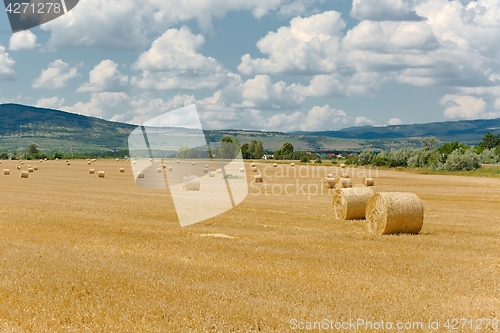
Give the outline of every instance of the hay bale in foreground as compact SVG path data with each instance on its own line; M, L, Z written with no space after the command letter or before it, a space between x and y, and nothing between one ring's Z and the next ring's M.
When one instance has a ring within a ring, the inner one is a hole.
M183 178L182 189L184 191L199 191L200 189L201 183L198 177L193 175L191 176L185 177Z
M349 178L339 178L336 183L335 187L338 188L351 188L352 186L352 180Z
M337 179L336 179L333 177L328 177L323 180L323 186L328 189L335 188L335 186Z
M98 171L98 178L105 178L105 172L103 171Z
M258 175L254 176L254 182L262 182L263 180L262 175Z
M137 175L137 179L141 178L141 179L145 178L145 176L143 172L138 172Z
M89 169L88 173L92 175L95 174L95 169Z
M368 186L374 186L374 179L372 178L364 178L363 181L363 185Z
M365 219L366 206L370 198L373 194L373 190L366 187L355 187L353 188L347 188L337 189L333 197L333 212L335 219L340 220Z
M405 233L414 234L418 234L422 228L424 216L423 206L418 196L412 193L398 192L381 192L373 195L367 203L366 212L366 217L368 224L368 231L379 235Z
M28 171L22 171L20 174L20 178L28 178L29 174L28 175Z
M6 176L10 175L10 170L8 169L3 169L3 175Z
M122 173L126 172L125 171L125 168L119 168L119 172Z

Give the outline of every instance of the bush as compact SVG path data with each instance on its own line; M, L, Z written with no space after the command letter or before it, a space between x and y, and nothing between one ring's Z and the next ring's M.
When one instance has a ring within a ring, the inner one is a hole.
M322 164L323 162L320 157L317 157L315 161L315 164Z
M468 150L463 153L461 153L458 149L448 156L446 163L444 165L444 169L450 171L468 171L476 169L480 167L480 156L472 150Z
M371 161L373 157L373 151L369 150L363 150L359 155L357 164L360 165L365 165L370 164Z
M486 164L495 164L500 162L500 157L496 155L496 149L492 148L494 149L490 149L484 150L480 155L479 154L481 163Z
M345 160L347 161L343 162L347 165L352 165L357 164L358 160L358 156L352 156Z
M305 154L301 156L300 161L302 163L309 163L310 161L310 159L308 155Z

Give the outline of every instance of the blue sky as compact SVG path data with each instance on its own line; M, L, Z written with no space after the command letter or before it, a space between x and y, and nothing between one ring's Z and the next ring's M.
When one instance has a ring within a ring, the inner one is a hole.
M190 0L181 1L165 0L80 0L79 4L66 15L29 31L12 34L6 13L0 15L0 103L12 102L54 108L111 120L139 124L163 113L192 104L197 106L205 127L288 131L305 130L334 130L351 126L421 123L435 121L500 117L500 3L496 0L460 1L430 0Z

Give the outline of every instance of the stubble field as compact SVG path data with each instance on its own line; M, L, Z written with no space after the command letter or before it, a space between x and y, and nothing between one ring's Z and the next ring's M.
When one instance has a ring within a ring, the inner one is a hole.
M374 191L406 191L415 193L421 198L425 211L424 227L419 235L378 236L367 233L365 221L335 221L332 216L332 192L320 187L324 174L319 167L296 166L296 172L286 165L257 164L265 183L250 183L248 197L234 209L212 219L182 229L179 225L172 200L167 190L146 190L135 185L128 161L97 161L90 167L107 172L105 180L89 175L87 161L72 161L68 167L63 161L25 162L40 167L26 179L20 179L16 161L2 161L0 169L10 169L11 176L0 176L0 332L288 332L300 325L325 319L340 323L359 319L375 322L423 322L427 332L427 322L439 320L441 332L446 319L500 318L500 179L456 176L422 175L392 171L372 171L375 181ZM347 168L356 185L367 170ZM247 163L247 178L254 177ZM329 167L328 172L336 173L339 168ZM117 172L122 166L126 173Z

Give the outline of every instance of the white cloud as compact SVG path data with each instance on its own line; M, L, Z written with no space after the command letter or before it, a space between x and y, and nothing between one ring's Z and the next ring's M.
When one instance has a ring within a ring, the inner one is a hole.
M373 125L374 125L375 122L372 120L366 117L362 116L359 116L355 118L354 125L356 126Z
M11 35L9 43L9 49L14 51L21 50L29 50L33 49L39 45L36 43L37 39L36 35L31 32L32 31L26 30L24 31L18 32Z
M130 108L129 104L130 100L126 94L122 92L100 92L98 93L93 93L89 102L85 103L79 102L72 106L62 106L61 109L85 115L114 120L116 116L127 113Z
M455 119L472 119L483 118L489 116L485 113L486 109L486 102L482 98L478 98L471 96L445 95L440 99L440 104L446 107L444 113L445 117Z
M402 123L401 119L397 118L391 118L388 122L389 125L401 125Z
M340 40L345 24L341 17L340 13L333 11L328 11L305 18L295 17L290 22L290 26L280 28L275 32L270 32L256 44L263 54L267 54L269 58L262 58L252 59L249 54L244 55L238 69L242 74L261 73L298 73L309 74L331 72L336 69L336 57L339 53Z
M89 74L89 82L85 83L78 88L77 92L101 92L105 91L112 92L123 90L128 83L128 76L121 74L118 69L118 66L119 65L108 59L102 61L91 70Z
M280 15L295 14L305 14L300 12L313 5L317 1L309 0L202 0L146 0L142 1L128 0L87 0L81 2L72 10L65 15L41 26L43 30L53 32L48 43L48 48L62 48L70 46L83 47L93 46L106 49L127 50L138 50L147 46L150 42L150 36L159 34L176 25L196 20L203 31L211 31L213 18L221 18L231 11L250 11L256 18L260 18L269 13L279 11L283 8Z
M416 14L413 9L413 5L416 1L408 0L353 0L353 3L351 12L351 16L359 20L390 21L417 20L423 19Z
M0 47L0 80L11 80L15 78L16 77L16 73L13 68L15 61L11 58L7 52L5 52L5 48L1 44Z
M500 98L497 98L494 103L494 106L496 109L500 109Z
M210 88L214 89L231 79L231 74L215 59L210 57L206 57L197 52L205 41L202 35L193 35L187 27L183 27L180 29L170 29L163 34L153 42L151 48L140 55L133 68L137 70L142 70L142 74L138 77L132 78L132 84L144 89L154 89L161 90L180 89L193 90L205 88Z
M44 108L48 108L57 109L64 105L66 99L62 98L57 97L59 96L53 96L55 97L47 98L43 98L39 99L36 103L36 106Z
M50 63L48 68L41 71L41 75L33 81L32 87L36 89L37 88L54 89L64 88L69 80L74 78L78 76L78 71L76 67L72 67L68 64L59 59L51 63Z

